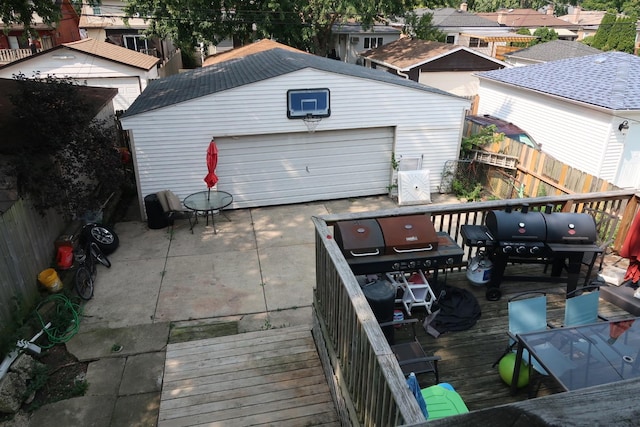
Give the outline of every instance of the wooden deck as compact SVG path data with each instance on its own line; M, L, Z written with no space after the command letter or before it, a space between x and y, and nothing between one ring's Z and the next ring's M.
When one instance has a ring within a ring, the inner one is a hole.
M159 423L160 427L205 425L226 426L267 425L288 426L338 426L339 422L309 327L294 327L247 333L168 345L166 357L164 379L160 406Z
M254 332L168 345L160 409L159 426L213 425L217 426L272 425L284 426L317 425L338 426L339 422L311 334L308 327L297 327ZM446 274L446 284L471 290L482 307L482 317L473 328L465 331L444 333L438 339L428 335L423 328L417 327L418 337L427 351L442 357L439 367L441 381L451 383L463 398L470 411L485 409L505 404L527 400L527 392L523 390L515 396L511 396L509 387L501 381L497 371L492 365L501 355L507 343L507 301L510 296L530 290L545 290L548 297L548 321L552 324L561 325L564 313L565 283L521 281L506 281L500 286L503 293L501 301L486 301L484 286L472 286L463 271ZM510 265L507 274L544 275L543 266L535 265ZM599 314L612 319L633 317L628 313L602 300ZM538 393L538 397L561 392L551 381L544 381ZM433 375L425 374L418 377L422 388L434 383ZM415 308L412 315L422 321L426 314L423 308ZM445 275L441 272L434 287L445 283ZM398 330L395 337L402 339L403 330Z
M477 298L482 310L481 319L469 330L457 332L447 332L435 338L427 334L423 328L419 328L418 338L428 353L432 352L443 358L439 363L440 381L451 383L462 396L470 411L479 410L528 399L526 389L522 390L515 396L511 396L509 388L499 377L497 367L492 367L495 361L499 359L507 345L507 332L508 326L507 303L510 296L531 290L543 290L547 292L548 304L548 312L547 316L549 324L561 326L564 316L564 305L566 284L562 283L511 281L506 281L501 284L502 299L494 302L485 300L485 287L471 285L463 272L448 273L446 284L471 290ZM599 313L603 316L613 319L634 317L632 315L601 299ZM507 274L523 274L544 276L543 265L511 265L507 267ZM559 388L550 381L543 381L537 397L560 392ZM419 375L419 382L423 388L433 384L433 375ZM422 320L427 313L414 310L414 316ZM438 278L438 283L445 281L442 272Z

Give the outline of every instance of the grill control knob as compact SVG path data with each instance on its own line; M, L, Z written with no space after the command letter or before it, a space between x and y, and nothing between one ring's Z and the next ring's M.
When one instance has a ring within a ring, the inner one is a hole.
M508 254L512 252L513 251L513 247L509 245L507 245L503 247L502 250L503 253Z
M452 258L447 258L446 263L448 265L452 265L454 263L454 259Z
M424 266L426 267L430 267L432 264L432 260L425 260L424 262Z
M400 264L396 262L392 264L392 269L397 271L398 270L400 269Z
M541 250L540 247L536 246L535 246L531 248L530 249L530 253L533 254L538 254L540 251Z
M527 252L527 248L524 246L518 246L516 249L516 253L519 254L525 254Z
M408 268L411 269L415 269L416 265L415 261L410 261L408 264Z

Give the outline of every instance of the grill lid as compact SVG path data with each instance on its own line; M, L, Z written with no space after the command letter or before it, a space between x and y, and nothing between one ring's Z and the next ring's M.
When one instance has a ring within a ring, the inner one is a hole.
M377 219L383 234L385 245L385 253L390 254L396 254L411 253L436 251L438 248L438 238L433 224L428 216L424 215L409 215L405 216L379 218Z
M543 217L540 212L529 212L523 209L523 211L500 211L496 210L488 212L485 223L490 233L497 241L524 242L530 241L535 242L544 242L547 237L547 228Z
M592 216L586 213L543 213L547 230L547 243L554 243L579 244L590 244L596 241L597 235L595 220Z
M365 220L343 221L337 222L334 227L334 237L346 258L381 255L384 251L384 241L381 228L375 219L363 219Z

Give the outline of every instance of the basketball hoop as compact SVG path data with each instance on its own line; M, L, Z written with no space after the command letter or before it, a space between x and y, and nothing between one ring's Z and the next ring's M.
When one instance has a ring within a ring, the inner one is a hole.
M307 127L309 133L314 133L322 118L313 116L311 114L307 114L303 119L304 122Z

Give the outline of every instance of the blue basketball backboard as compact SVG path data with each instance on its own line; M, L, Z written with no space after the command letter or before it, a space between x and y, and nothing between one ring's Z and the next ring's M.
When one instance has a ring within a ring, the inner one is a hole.
M321 88L319 89L295 89L287 91L287 116L291 119L301 119L307 117L330 117L330 92L328 88Z

